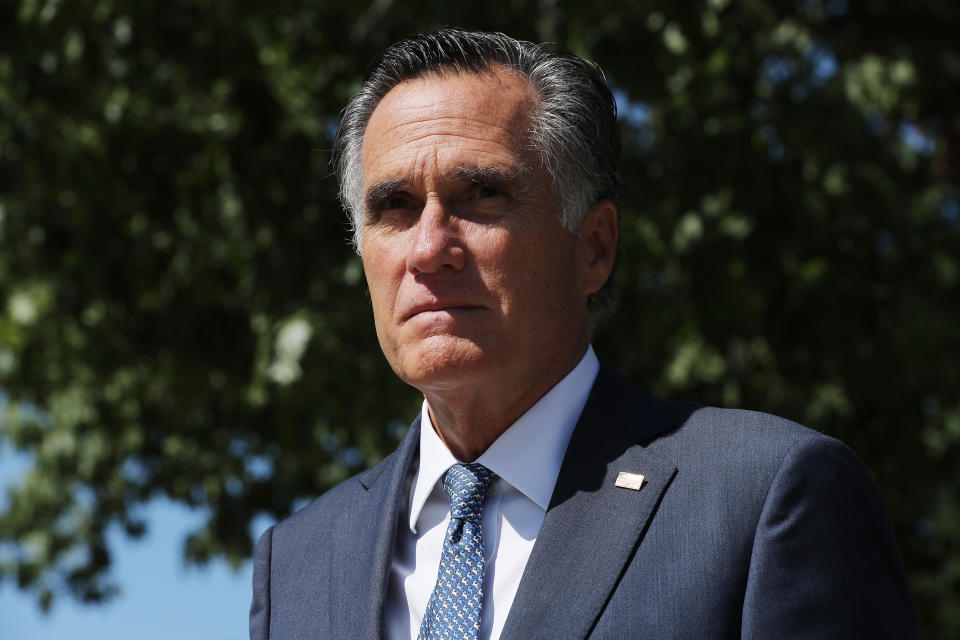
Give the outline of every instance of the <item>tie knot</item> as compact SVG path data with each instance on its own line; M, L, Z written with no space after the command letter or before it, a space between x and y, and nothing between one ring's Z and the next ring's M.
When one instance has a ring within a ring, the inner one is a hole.
M449 497L451 505L451 517L464 519L479 518L486 491L495 474L481 464L475 463L459 463L450 468L443 476L443 487Z

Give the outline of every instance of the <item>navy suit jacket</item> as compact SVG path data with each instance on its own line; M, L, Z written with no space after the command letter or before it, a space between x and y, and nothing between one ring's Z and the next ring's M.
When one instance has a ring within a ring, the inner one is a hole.
M552 498L503 631L503 640L607 638L695 639L710 638L915 638L915 610L894 536L869 476L853 452L837 440L782 419L760 413L657 402L603 365L568 447ZM251 639L379 638L400 504L408 498L404 484L419 441L419 421L415 421L398 449L378 465L333 488L298 513L265 532L256 549L250 627ZM640 491L614 486L620 470L645 475Z

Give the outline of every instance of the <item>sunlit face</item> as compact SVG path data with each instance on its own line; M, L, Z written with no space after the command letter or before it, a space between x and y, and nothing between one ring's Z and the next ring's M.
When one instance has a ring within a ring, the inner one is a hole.
M528 114L537 97L526 79L502 70L481 74L431 76L399 84L384 97L368 123L362 150L364 209L361 249L380 344L392 367L402 379L425 392L500 381L522 380L531 385L586 347L586 298L592 288L584 276L585 251L578 236L560 225L557 199L538 156L527 148Z

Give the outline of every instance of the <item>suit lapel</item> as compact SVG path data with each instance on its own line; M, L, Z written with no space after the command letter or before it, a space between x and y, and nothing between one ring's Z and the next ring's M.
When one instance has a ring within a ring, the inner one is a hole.
M357 477L364 491L363 497L348 519L353 523L342 532L346 539L354 541L353 547L357 552L354 558L362 558L372 552L370 571L356 575L356 565L353 566L354 575L347 579L362 581L369 586L368 607L358 609L367 612L364 637L373 640L382 638L384 607L390 570L400 504L407 497L403 495L407 474L418 449L420 420L418 416L414 421L397 450L391 456L392 460L387 460ZM357 602L348 600L349 593L344 589L341 611L358 611ZM366 530L368 535L358 535Z
M568 446L552 499L502 633L503 640L537 637L587 637L637 546L676 472L674 465L647 452L642 444L673 425L662 405L639 390L604 364ZM640 491L615 486L620 471L643 475L645 479Z

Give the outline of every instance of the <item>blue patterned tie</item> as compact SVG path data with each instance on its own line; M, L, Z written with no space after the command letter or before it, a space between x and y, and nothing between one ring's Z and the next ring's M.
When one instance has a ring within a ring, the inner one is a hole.
M430 597L417 640L474 640L478 637L483 591L484 553L481 532L481 512L486 490L495 475L479 463L456 464L443 475L443 487L451 501L451 518L446 532L436 585Z

